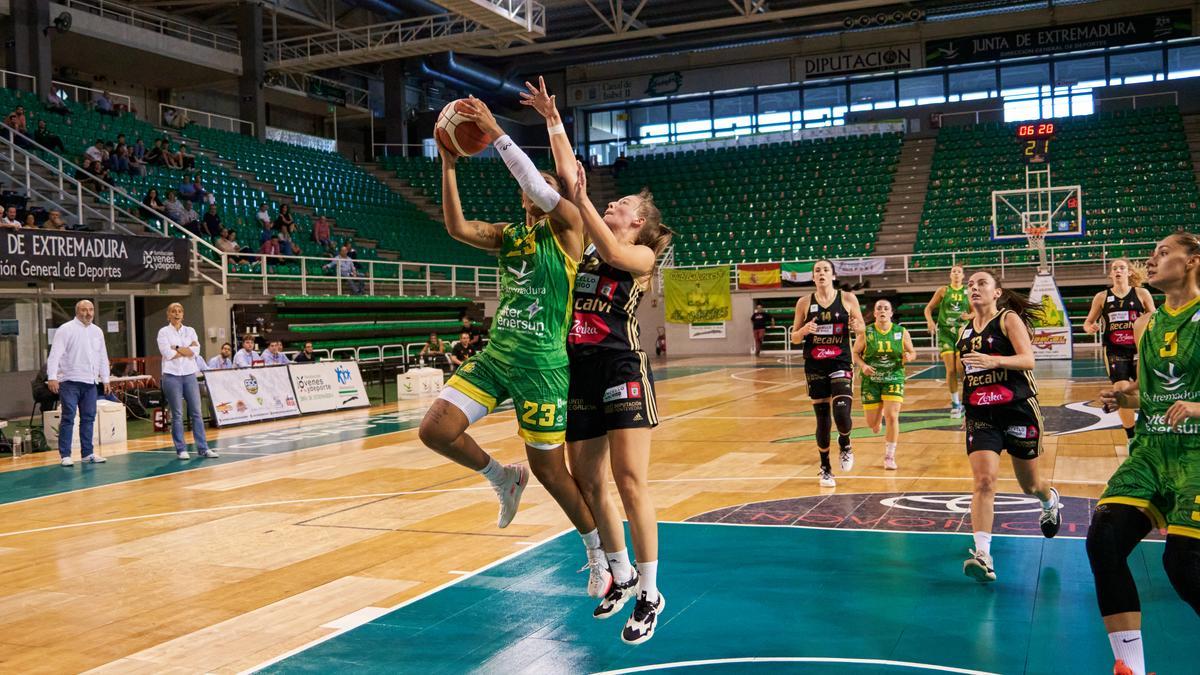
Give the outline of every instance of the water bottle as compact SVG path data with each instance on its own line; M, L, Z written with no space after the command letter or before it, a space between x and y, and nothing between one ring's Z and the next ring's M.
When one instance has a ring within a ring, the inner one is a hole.
M20 431L15 431L11 442L12 444L12 457L15 459L23 454L23 443Z

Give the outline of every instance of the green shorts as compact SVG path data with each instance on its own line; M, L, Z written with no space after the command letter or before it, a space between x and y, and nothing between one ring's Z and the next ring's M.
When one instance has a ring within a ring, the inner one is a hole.
M1136 506L1148 512L1157 528L1166 528L1169 534L1200 538L1200 443L1193 436L1144 434L1139 430L1130 444L1130 455L1111 477L1098 504L1115 503Z
M940 324L937 327L937 342L939 350L939 354L953 353L957 353L957 342L961 332L962 326L944 326Z
M864 409L873 409L878 407L884 402L903 402L904 390L904 382L881 383L872 381L869 377L864 376L861 381L861 400Z
M459 367L445 385L481 406L489 413L502 401L511 397L516 411L520 436L532 447L548 449L564 444L565 439L569 382L569 367L541 370L509 365L491 357L486 349ZM453 396L444 392L442 397L457 403Z

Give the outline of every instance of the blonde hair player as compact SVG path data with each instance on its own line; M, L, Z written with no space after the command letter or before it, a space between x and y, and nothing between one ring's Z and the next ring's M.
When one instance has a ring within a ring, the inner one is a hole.
M623 642L636 645L652 638L666 602L657 585L658 557L657 519L648 484L652 429L660 422L649 360L641 345L637 311L644 293L648 290L657 259L670 243L671 233L661 224L661 214L647 191L611 202L602 216L587 196L584 169L579 163L569 196L583 215L586 234L592 243L585 248L574 287L572 328L567 338L571 375L568 399L567 450L572 472L597 523L606 554L610 583L592 616L604 620L618 613L630 598L636 597L634 609L621 632ZM542 114L551 130L561 129L561 117L541 77L537 86L527 83L522 102ZM630 564L621 518L606 486L609 465L629 521L637 569ZM565 134L551 132L557 160L561 146L564 159L572 156Z
M845 473L852 469L854 461L850 440L852 428L852 383L853 377L850 332L862 332L865 328L858 300L854 294L834 287L835 274L832 261L820 260L813 265L813 276L816 292L798 299L791 335L793 345L803 343L804 367L808 390L816 417L816 442L820 456L819 484L823 487L836 487L829 458L831 423L836 424L840 451L840 468Z
M1061 522L1059 493L1039 471L1038 458L1042 451L1043 425L1033 373L1035 363L1028 320L1038 312L1038 307L1019 294L1003 288L995 276L988 272L977 272L970 277L966 292L975 316L963 329L957 344L964 368L965 425L968 456L974 479L971 512L975 548L963 566L964 573L980 582L995 581L996 575L990 550L994 514L994 500L1001 452L1008 451L1018 483L1025 494L1036 496L1041 504L1040 528L1046 538L1057 535Z
M963 374L963 369L956 343L963 326L971 317L970 309L966 299L966 291L963 285L964 269L962 265L954 264L949 271L950 283L938 289L923 310L929 332L934 338L946 372L946 381L951 401L951 416L957 418L962 416L964 410L960 393ZM935 308L937 312L936 320L933 314Z
M1176 593L1200 616L1200 475L1200 297L1200 238L1189 232L1178 232L1159 241L1148 261L1148 282L1165 295L1164 305L1151 314L1144 314L1133 323L1139 362L1133 379L1116 383L1100 395L1106 409L1139 408L1136 431L1127 458L1110 479L1094 511L1087 537L1087 553L1094 577L1098 603L1115 660L1115 675L1145 675L1139 594L1126 559L1152 527L1166 528L1167 536L1161 562Z
M464 219L456 178L456 157L441 147L443 212L448 233L458 241L499 254L500 297L487 347L458 368L421 422L419 436L423 443L445 457L486 477L500 500L498 527L505 528L516 514L520 499L528 481L528 469L518 464L502 466L466 433L468 427L491 412L503 400L511 398L515 407L519 433L525 443L529 467L579 531L590 559L605 559L594 520L566 466L564 450L569 372L565 338L571 319L571 297L583 241L583 224L578 209L558 193L559 177L539 172L523 151L502 131L485 105L474 98L458 110L486 133L521 187L526 216L524 223L496 224ZM603 582L589 575L589 593L598 597Z
M1155 307L1151 293L1142 287L1146 277L1145 269L1126 258L1118 258L1111 263L1109 276L1112 282L1111 289L1097 293L1094 297L1087 317L1084 323L1084 330L1089 333L1101 333L1105 366L1111 383L1136 380L1137 346L1134 337L1133 325L1141 315L1154 313ZM1124 408L1117 410L1128 440L1134 436L1135 414L1133 410Z
M882 423L886 425L885 449L883 463L885 470L898 469L895 457L900 432L899 415L903 403L905 376L904 365L916 359L916 352L910 334L904 327L893 324L894 309L891 300L882 297L876 301L873 308L874 320L855 340L853 351L854 362L862 373L861 398L867 425L878 435Z

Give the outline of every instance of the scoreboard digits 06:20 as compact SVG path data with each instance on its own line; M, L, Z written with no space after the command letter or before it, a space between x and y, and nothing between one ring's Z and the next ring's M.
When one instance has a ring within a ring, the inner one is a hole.
M1051 143L1056 131L1056 124L1051 121L1041 121L1032 123L1020 124L1017 128L1017 139L1021 142L1023 156L1028 163L1043 163L1048 161Z

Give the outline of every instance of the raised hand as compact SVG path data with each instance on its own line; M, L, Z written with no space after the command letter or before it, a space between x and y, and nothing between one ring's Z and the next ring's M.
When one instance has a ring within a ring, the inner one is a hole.
M538 86L536 86L527 81L525 85L530 92L520 92L521 104L533 108L545 118L550 118L558 114L556 106L556 97L548 94L548 89L545 84L543 76L538 76Z
M587 195L586 172L583 163L576 161L576 181L573 192L571 196L571 201L578 204L587 199Z
M480 129L493 140L497 139L505 134L493 115L484 102L471 95L466 102L466 110L459 111L463 116L479 125Z

